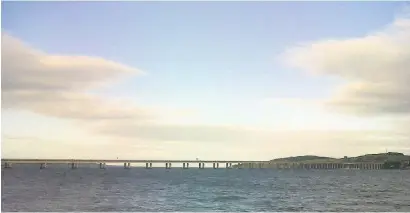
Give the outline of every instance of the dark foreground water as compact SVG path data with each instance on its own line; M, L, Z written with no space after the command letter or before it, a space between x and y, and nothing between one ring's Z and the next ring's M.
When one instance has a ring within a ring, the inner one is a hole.
M179 168L168 170L161 168L156 168L149 170L138 168L127 170L120 168L109 168L105 170L84 168L74 170L58 168L49 168L42 170L35 168L2 169L2 211L410 211L410 171L342 170L293 170L268 170L206 169L202 170L196 169L183 170Z

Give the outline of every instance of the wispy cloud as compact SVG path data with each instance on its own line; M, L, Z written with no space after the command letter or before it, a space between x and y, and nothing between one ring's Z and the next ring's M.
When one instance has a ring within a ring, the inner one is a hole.
M123 100L111 100L90 94L90 90L109 85L122 78L133 75L141 74L142 72L136 69L114 62L100 58L83 56L69 56L48 54L39 50L32 48L18 39L3 33L2 38L2 109L21 109L30 111L47 116L51 116L70 119L87 120L128 119L146 118L149 116L148 109L139 108Z
M390 24L382 29L361 37L346 39L330 39L308 42L289 48L280 55L279 59L289 67L305 71L315 75L325 75L337 77L343 80L345 84L338 88L330 99L322 101L326 109L332 112L361 117L367 119L383 118L394 124L391 129L381 134L364 136L352 145L356 147L372 145L382 147L393 147L397 150L408 152L406 148L410 146L410 133L408 127L410 123L410 50L410 17L408 12L399 16Z
M366 36L351 39L325 40L305 43L291 48L285 51L281 57L288 66L317 74L330 75L339 77L348 83L338 90L333 98L326 103L334 109L357 114L387 115L404 114L410 114L410 49L408 44L410 44L410 19L408 15L402 15L395 20L392 24L376 32L371 33Z
M29 140L16 140L14 135L6 138L5 150L14 155L26 156L33 150L27 150L24 154L19 148L33 142L43 144L32 148L38 150L32 155L41 156L52 152L52 156L59 157L67 155L79 157L118 156L133 158L136 154L141 158L157 158L172 153L176 156L210 158L218 153L225 158L262 159L301 154L318 154L338 156L343 155L340 151L358 154L381 151L393 141L396 147L402 148L410 145L408 130L393 132L366 130L360 130L361 125L354 131L343 129L327 131L302 130L284 131L261 130L244 127L216 125L204 125L194 119L178 119L179 115L191 116L190 112L177 110L165 111L160 108L143 107L124 100L112 99L92 94L92 90L111 85L123 78L143 74L140 70L119 63L96 57L52 54L38 50L7 34L2 34L2 108L29 111L45 116L74 120L86 126L97 135L109 138L111 142L102 144L96 148L94 144L76 144L77 147L64 147L63 151L57 151L68 144L50 143L43 139ZM288 49L282 56L287 65L318 74L338 76L348 83L326 104L334 109L363 114L410 114L410 71L410 50L406 44L410 44L410 22L408 17L400 17L389 26L379 31L360 38L318 41L307 43ZM264 109L281 102L283 107L281 113L293 108L289 113L296 114L299 119L308 112L314 112L309 118L319 120L316 115L323 115L321 106L316 100L308 103L298 100L288 99L285 105L282 100L267 100L262 103ZM329 115L326 122L317 122L323 126L334 125L333 117ZM401 127L409 123L402 120ZM267 119L277 119L276 114ZM291 115L285 118L291 121ZM90 155L90 149L95 150Z

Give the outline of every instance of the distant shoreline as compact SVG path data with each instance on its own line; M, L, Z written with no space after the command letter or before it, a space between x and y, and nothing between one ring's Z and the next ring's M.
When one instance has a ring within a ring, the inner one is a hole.
M381 169L410 169L410 156L395 152L386 152L388 153L367 154L355 157L349 157L337 158L318 156L313 155L295 156L291 157L279 158L268 161L268 163L277 164L330 164L383 164ZM233 166L236 167L240 167L240 163Z
M402 153L394 152L386 152L388 153L369 154L353 157L348 157L346 156L342 158L336 158L320 156L310 155L297 156L291 157L279 158L271 160L269 162L280 163L378 163L383 162L410 161L410 156Z

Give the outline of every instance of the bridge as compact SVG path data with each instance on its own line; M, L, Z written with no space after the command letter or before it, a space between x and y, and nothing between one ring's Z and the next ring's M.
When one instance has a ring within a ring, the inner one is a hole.
M220 164L225 164L225 167L220 167L229 169L234 168L241 169L245 168L252 169L258 168L259 169L325 169L372 169L374 170L383 169L383 163L377 162L350 163L338 162L321 162L315 163L283 162L261 161L226 160L123 160L115 159L117 160L97 159L1 159L4 168L12 168L12 164L38 164L41 169L45 169L48 164L67 164L70 168L74 169L78 168L80 164L94 164L101 169L105 169L107 163L112 164L116 164L120 163L124 165L124 169L130 169L132 164L145 163L145 168L149 169L152 168L153 164L158 164L162 165L167 169L171 169L173 163L182 164L182 168L186 169L190 168L190 164L197 164L197 168L204 169L206 164L212 163L214 169L218 169Z

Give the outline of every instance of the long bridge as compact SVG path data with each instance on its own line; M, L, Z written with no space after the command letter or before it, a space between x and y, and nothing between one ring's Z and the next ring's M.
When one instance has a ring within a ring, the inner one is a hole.
M38 164L41 169L45 169L48 164L67 164L70 168L74 169L78 168L80 164L94 164L101 169L105 169L107 164L116 164L120 163L124 165L124 169L130 169L132 164L145 163L145 168L149 169L152 168L153 164L158 164L162 165L167 169L171 169L173 163L182 164L182 168L186 169L190 168L190 164L196 164L198 169L204 169L206 164L212 163L214 169L218 169L220 164L225 164L225 167L220 167L229 169L233 168L242 169L244 168L253 169L308 169L370 169L374 170L383 169L383 162L370 162L356 163L334 162L301 163L299 162L284 162L262 161L225 160L123 160L115 159L117 160L97 159L1 159L4 168L12 168L12 164Z

